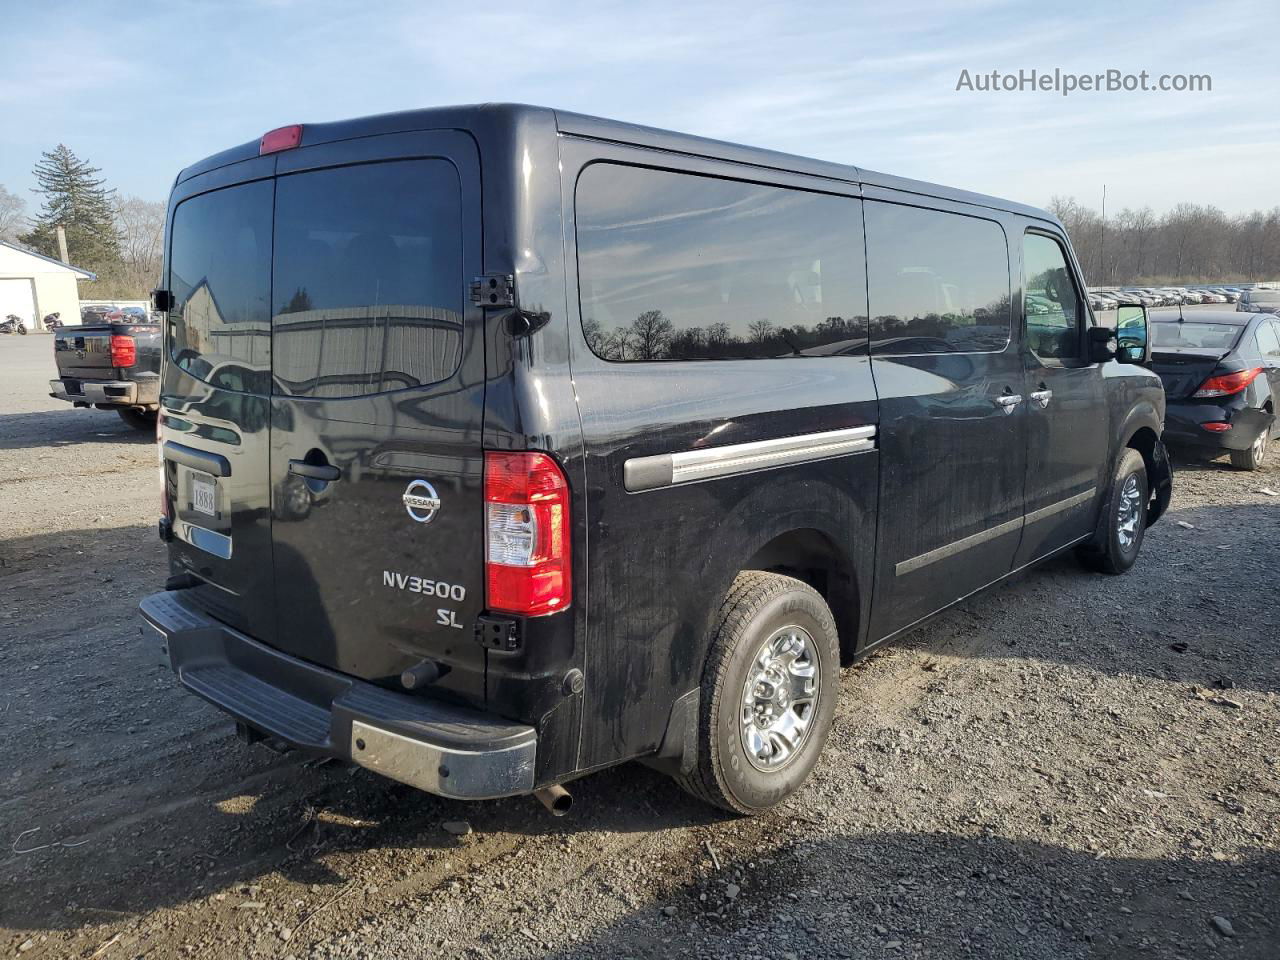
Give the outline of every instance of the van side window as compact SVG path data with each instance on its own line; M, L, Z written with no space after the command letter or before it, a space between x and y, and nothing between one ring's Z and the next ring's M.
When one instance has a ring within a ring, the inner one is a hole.
M1082 301L1076 289L1064 250L1056 240L1042 234L1026 233L1023 241L1025 287L1024 302L1028 347L1041 359L1076 359L1082 356L1083 343L1080 331L1085 313Z
M576 214L580 299L584 334L592 352L612 361L731 359L836 355L866 353L866 303L859 200L851 198L598 162L583 170L576 191Z
M865 204L872 353L882 355L1001 351L1008 343L1011 329L1008 254L1003 228L991 221L952 213L868 200Z
M367 164L278 177L276 193L273 301L274 389L296 396L332 398L352 397L410 388L446 379L456 370L461 358L463 293L461 190L456 171L446 160L428 159Z

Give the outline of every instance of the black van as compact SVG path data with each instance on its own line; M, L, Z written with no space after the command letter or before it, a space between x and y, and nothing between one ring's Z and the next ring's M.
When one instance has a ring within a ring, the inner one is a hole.
M766 810L799 788L831 728L839 668L960 599L1069 547L1099 571L1127 571L1171 493L1161 381L1146 368L1145 314L1116 332L1094 325L1066 235L1052 215L1018 204L847 167L540 108L489 104L283 128L183 170L168 202L164 288L154 298L167 317L162 397L163 519L172 568L166 588L141 603L183 685L233 715L242 733L342 758L439 795L481 799L532 792L563 809L565 781L637 757L659 766L704 800L744 814Z

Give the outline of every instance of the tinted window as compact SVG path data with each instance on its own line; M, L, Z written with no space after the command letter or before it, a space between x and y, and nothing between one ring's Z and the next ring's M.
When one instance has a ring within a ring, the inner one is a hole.
M958 352L1000 351L1008 342L1010 333L1010 304L1008 258L1004 231L995 222L961 215L867 200L865 207L872 352L899 355Z
M858 200L613 164L593 164L582 173L577 190L576 208L581 306L585 336L593 352L609 360L727 359L825 355L866 352L865 293Z
M1082 349L1080 330L1084 308L1076 290L1063 248L1055 239L1039 234L1025 234L1023 243L1025 288L1024 303L1028 347L1041 358L1067 359L1080 357Z
M1154 347L1229 350L1234 348L1244 328L1243 325L1201 322L1160 321L1151 324Z
M454 167L444 160L413 160L309 172L279 178L276 193L274 289L274 369L276 389L300 396L349 397L407 388L444 379L455 371L460 360L464 283L462 274L460 186Z
M169 315L171 352L174 363L196 376L235 391L269 393L271 356L270 315L272 182L260 181L199 195L181 203L175 211L171 237L169 285L176 301ZM235 376L219 376L219 369L235 368Z

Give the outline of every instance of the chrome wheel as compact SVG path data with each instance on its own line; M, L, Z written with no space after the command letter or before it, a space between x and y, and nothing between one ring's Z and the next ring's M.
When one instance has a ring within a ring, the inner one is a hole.
M749 762L759 770L771 772L782 768L797 756L807 739L815 713L819 687L819 662L814 639L802 627L791 625L778 630L760 647L752 661L743 689L740 714L740 728L743 747Z
M1120 546L1127 551L1132 547L1137 537L1142 510L1140 487L1137 474L1130 474L1126 479L1121 491L1117 522L1117 533Z

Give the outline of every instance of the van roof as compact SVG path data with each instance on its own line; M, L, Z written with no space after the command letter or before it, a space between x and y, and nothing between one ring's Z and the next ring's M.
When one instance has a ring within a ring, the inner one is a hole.
M526 124L530 121L552 122L559 133L780 170L879 187L1015 213L1060 225L1057 218L1045 210L1004 199L846 165L682 133L542 107L521 104L493 103L420 109L321 123L303 124L302 146L381 134L444 128L469 130ZM258 155L257 139L203 159L181 171L176 182Z

